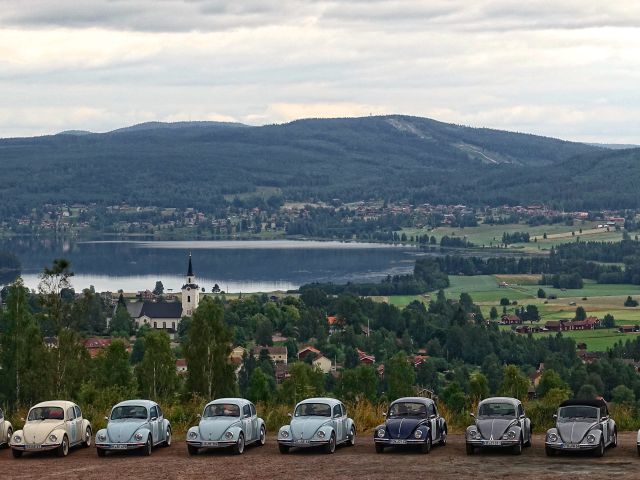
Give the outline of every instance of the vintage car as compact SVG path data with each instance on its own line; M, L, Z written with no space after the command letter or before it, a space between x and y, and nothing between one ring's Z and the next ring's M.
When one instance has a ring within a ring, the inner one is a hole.
M170 422L164 418L162 410L157 403L149 400L128 400L117 404L112 408L110 416L105 418L108 422L106 428L99 431L96 436L96 446L98 456L105 456L108 451L119 451L140 449L143 455L150 456L154 446L162 445L167 447L171 445L172 433Z
M350 446L355 445L356 433L356 427L353 420L347 416L346 408L341 401L331 398L309 398L297 404L293 414L288 414L291 418L290 424L281 427L277 438L280 452L284 454L289 452L290 448L295 447L302 448L318 446L323 446L326 453L334 453L336 445L345 443Z
M532 428L530 419L526 417L522 403L518 399L507 397L493 397L485 399L479 403L477 415L471 414L475 419L475 423L467 428L465 433L466 451L468 455L474 454L476 448L497 448L510 447L513 453L519 455L524 447L531 446L532 434Z
M433 444L446 445L448 431L446 421L439 415L435 402L431 399L420 397L406 397L395 400L389 407L384 424L378 426L374 431L374 440L376 452L383 453L385 447L414 446L419 446L423 453L429 453Z
M81 410L76 404L66 401L50 401L37 404L30 409L23 429L14 432L10 442L10 446L14 457L19 458L25 452L55 450L58 456L67 456L71 447L81 444L84 448L91 446L92 434L92 428L90 422L83 418Z
M546 455L551 456L563 451L592 451L594 456L603 457L606 447L617 447L617 428L614 420L610 417L606 403L602 399L596 400L567 400L560 405L557 415L553 415L557 425L547 431L545 442Z
M264 421L256 415L256 409L253 403L245 399L237 398L223 398L212 401L205 406L203 414L199 415L200 421L198 426L191 427L188 431L186 439L188 452L192 456L198 453L199 449L206 449L232 447L234 454L242 454L246 445L255 443L260 446L264 445L266 438L266 429Z
M0 448L4 448L8 447L13 433L13 429L10 422L4 418L4 413L1 407L0 409Z

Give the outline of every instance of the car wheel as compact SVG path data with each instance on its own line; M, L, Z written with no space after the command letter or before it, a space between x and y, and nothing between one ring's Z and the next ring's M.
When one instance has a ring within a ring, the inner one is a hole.
M515 455L521 455L523 447L523 442L522 437L520 437L519 442L515 445L512 448L512 453Z
M286 445L283 445L279 444L279 450L281 454L288 454L290 449L290 447Z
M532 445L532 433L533 427L531 424L529 432L529 436L527 442L525 442L524 446L527 447L531 447Z
M598 446L594 451L594 456L597 457L601 457L604 455L605 449L604 444L604 440L603 442L602 438Z
M61 457L65 457L68 455L69 451L69 445L68 438L65 434L60 445L56 450L57 456Z
M191 456L197 455L199 450L197 447L191 445L187 445L188 454Z
M172 432L170 427L168 425L165 438L165 441L163 445L165 447L169 447L171 446L172 438Z
M258 442L258 446L264 446L266 442L266 430L264 426L262 426L260 432L260 434Z
M347 445L350 446L354 446L356 442L356 431L354 426L352 426L347 441Z
M640 456L640 445L638 445L637 448L638 455Z
M440 442L438 443L442 446L445 446L447 442L447 431L445 430L443 430L441 436Z
M617 447L617 430L614 430L614 432L612 438L611 445L609 445L613 448Z
M376 453L381 454L383 453L385 448L384 446L379 444L375 444L375 449ZM639 449L640 451L640 446Z
M432 439L431 441L430 431L429 433L428 431L426 440L421 446L421 452L426 454L430 453L432 445Z
M334 433L332 433L330 437L329 441L325 446L325 453L329 454L333 454L335 452L336 444L336 438Z
M82 447L84 448L88 448L91 446L92 440L92 432L90 427L87 427L87 428L85 432L85 438L83 442L82 443Z
M12 454L14 458L21 458L23 453L23 451L14 449L12 449Z
M98 457L105 457L107 452L106 451L106 450L99 448L96 449Z
M146 443L142 450L142 455L145 456L150 456L152 452L152 446L153 448L151 436L149 435Z
M545 446L545 452L547 456L555 456L558 452L554 449L548 446Z
M475 451L475 447L472 444L466 443L466 454L469 455L474 455Z
M236 455L240 455L243 453L245 445L244 436L241 432L238 439L238 440L234 446L233 449L233 453Z
M7 431L7 435L6 442L5 444L0 446L0 448L9 448L9 445L11 438L13 434L13 431L10 427Z

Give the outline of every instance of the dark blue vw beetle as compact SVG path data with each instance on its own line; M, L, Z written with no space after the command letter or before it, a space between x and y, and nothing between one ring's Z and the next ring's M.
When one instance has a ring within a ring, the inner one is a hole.
M447 438L447 428L446 421L438 413L437 406L432 399L420 397L403 397L392 402L386 414L386 422L375 429L374 434L376 453L382 453L386 447L408 446L412 445L419 446L423 453L429 453L433 444L445 445Z

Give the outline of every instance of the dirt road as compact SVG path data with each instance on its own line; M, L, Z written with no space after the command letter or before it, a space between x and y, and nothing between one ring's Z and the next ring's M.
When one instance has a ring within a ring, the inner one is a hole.
M341 447L331 456L316 450L293 451L287 455L280 454L272 436L264 447L248 447L243 456L234 456L228 452L202 453L195 457L188 457L184 442L176 442L169 448L158 448L150 458L128 453L98 458L94 448L72 450L67 458L62 459L47 453L27 455L15 460L9 450L0 450L0 479L17 479L46 478L120 480L128 478L145 479L271 479L286 480L295 478L306 479L414 479L447 479L466 480L511 478L524 479L640 479L640 458L635 450L636 434L632 432L620 435L618 448L608 450L602 459L580 454L549 458L545 456L541 435L535 437L533 447L525 450L521 456L514 456L507 452L490 452L467 456L464 449L464 438L460 435L451 435L447 447L435 447L429 455L414 451L388 451L383 454L375 454L371 434L358 438L355 448Z

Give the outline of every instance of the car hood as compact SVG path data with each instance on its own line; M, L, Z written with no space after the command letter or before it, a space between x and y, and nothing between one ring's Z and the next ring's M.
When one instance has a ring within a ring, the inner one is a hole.
M403 417L405 418L388 419L385 424L389 437L396 439L404 439L410 436L418 426L427 422L427 420L423 418L411 418Z
M500 440L508 428L516 423L516 420L512 418L508 419L498 418L487 418L485 419L480 419L476 420L476 427L481 434L483 439L490 440Z
M332 420L328 417L299 417L293 419L290 425L292 437L295 440L311 440L320 427L324 425L329 425Z
M199 432L202 439L207 440L220 440L225 432L231 427L236 425L240 427L241 423L240 418L234 417L231 418L227 417L214 417L210 418L202 419L199 424Z
M23 432L24 442L30 444L43 444L45 442L52 431L64 427L64 421L58 420L44 420L42 421L32 421L28 422L24 425Z
M136 431L149 423L145 420L137 419L121 419L117 420L110 420L107 426L107 434L110 441L118 443L123 442L128 442Z
M588 432L597 425L597 422L565 422L557 424L557 429L562 440L567 443L580 443Z

